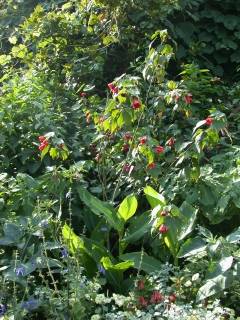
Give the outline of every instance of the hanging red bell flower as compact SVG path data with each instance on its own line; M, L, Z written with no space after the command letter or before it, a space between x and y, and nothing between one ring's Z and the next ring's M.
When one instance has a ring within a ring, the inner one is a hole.
M187 94L184 98L186 104L191 104L193 100L192 95L190 92L189 94Z
M130 148L129 144L124 144L122 148L122 150L125 154L126 153L128 152Z
M148 303L148 301L142 296L139 297L139 302L140 306L145 307L147 307Z
M138 99L134 99L132 103L132 108L135 109L135 110L140 108L141 107L141 103Z
M175 140L172 136L171 138L167 140L166 144L171 147L175 144Z
M175 302L177 298L175 294L173 294L175 293L171 294L168 298L171 303L174 303Z
M118 87L116 87L113 83L109 83L108 86L108 87L113 94L118 94L119 90Z
M147 167L149 169L153 169L157 166L156 165L153 161L152 163L149 163Z
M126 132L124 135L124 139L127 141L134 139L133 138L132 134L130 132Z
M154 291L151 296L150 301L152 304L157 304L161 302L161 300L162 302L164 298L162 294L158 291Z
M213 123L213 118L209 117L205 119L205 123L207 126L211 126Z
M155 148L155 152L158 154L165 152L164 151L164 147L160 146L156 146Z
M159 228L159 232L163 234L167 233L169 229L165 224L162 224Z
M147 138L148 137L144 136L140 138L139 141L139 142L141 145L146 144L147 140Z
M145 284L143 280L139 280L137 284L138 291L139 290L144 290L145 286Z

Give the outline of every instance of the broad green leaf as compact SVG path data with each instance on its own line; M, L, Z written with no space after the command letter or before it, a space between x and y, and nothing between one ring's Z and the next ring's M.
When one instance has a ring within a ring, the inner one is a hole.
M194 256L201 252L205 251L205 250L207 246L205 242L200 237L196 237L196 238L189 239L182 244L184 245L181 246L177 256L179 257L177 258L185 258L190 256Z
M231 243L235 243L240 242L240 226L238 229L230 234L226 237L226 240Z
M144 188L144 192L149 203L152 208L153 208L160 204L162 206L166 205L166 202L164 197L156 191L150 186L148 186Z
M136 197L133 195L129 195L131 196L127 196L121 203L118 210L119 215L122 217L125 222L131 218L135 213L136 212L138 203Z
M116 264L112 264L112 263L109 257L103 257L100 262L102 263L103 267L107 270L124 271L134 266L134 262L132 261L126 261Z
M110 226L119 231L121 231L123 227L123 224L118 215L116 211L111 205L100 200L91 194L84 188L80 186L77 189L79 195L81 199L92 211L94 213L99 216L104 216Z
M212 279L207 280L207 281L199 290L197 294L196 301L198 302L207 298L215 294L217 294L223 291L228 288L231 284L233 280L233 277L232 272L225 272L227 273L218 276Z
M128 243L133 243L141 238L151 229L150 216L150 212L148 211L141 215L133 218L130 223L129 228L126 230L124 238L123 237L122 241Z
M211 279L223 274L231 268L233 263L233 256L230 256L222 258L220 261L219 261L209 265L209 269L206 275L207 280L208 279Z
M134 263L134 268L145 271L145 272L150 273L158 271L162 268L162 263L158 260L150 256L143 252L133 252L131 253L127 253L120 256L119 258L124 261L133 261Z
M194 228L195 223L197 216L198 209L195 208L191 206L188 202L184 201L180 208L181 214L180 219L181 217L181 221L180 230L178 233L178 239L179 241L182 240L192 232Z

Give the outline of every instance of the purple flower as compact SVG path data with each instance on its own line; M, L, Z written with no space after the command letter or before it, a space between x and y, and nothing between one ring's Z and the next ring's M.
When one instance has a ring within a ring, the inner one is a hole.
M16 271L16 275L19 276L24 276L25 270L25 269L22 265L21 267L17 267L15 273Z
M100 274L105 275L106 271L102 265L100 264L98 264L98 270Z
M39 300L37 300L33 298L31 299L30 299L27 301L22 302L21 307L23 309L25 309L29 311L33 310L37 308L38 308L39 304Z
M68 256L68 252L66 248L62 248L61 251L61 257L63 258L67 258Z
M6 313L7 309L6 305L2 304L0 304L0 316L2 316Z

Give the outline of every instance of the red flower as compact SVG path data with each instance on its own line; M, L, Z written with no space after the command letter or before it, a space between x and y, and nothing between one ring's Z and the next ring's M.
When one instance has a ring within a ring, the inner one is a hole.
M87 93L83 92L81 92L80 95L83 99L84 98L87 96Z
M213 119L210 117L209 117L205 119L205 123L207 126L211 126L213 123Z
M139 290L143 290L145 286L144 281L143 280L139 280L137 284L138 291Z
M164 152L164 147L160 146L156 146L158 147L155 147L155 151L158 155L159 154Z
M168 211L165 210L161 212L160 215L163 216L168 216L169 215Z
M164 297L162 295L159 291L154 291L151 296L150 302L153 304L157 304L161 302L162 301Z
M115 94L117 94L119 91L118 87L116 87L113 83L109 83L108 86L111 92Z
M149 168L147 169L153 169L157 166L156 165L153 161L152 163L149 163L147 167Z
M169 296L169 300L172 304L173 303L176 301L176 295L174 293Z
M38 139L40 142L44 142L42 141L46 140L45 136L39 136Z
M139 304L144 307L146 307L148 305L148 301L142 296L140 296L139 299Z
M172 136L169 140L167 140L166 144L171 147L175 144L175 140Z
M131 106L132 106L132 108L136 110L137 108L138 110L141 106L141 102L137 99L134 99Z
M122 148L122 150L125 154L126 153L128 152L130 147L129 144L124 144Z
M187 104L191 104L193 100L192 95L190 92L189 94L187 94L184 98L184 99L186 103Z
M45 138L46 139L42 141L39 147L38 147L40 151L43 151L49 144L48 140Z
M124 139L127 141L132 140L133 137L132 137L131 133L128 132L124 134Z
M131 167L129 164L125 164L123 167L123 171L126 173L128 173L130 171Z
M181 97L177 94L173 96L174 99L176 103L177 103L180 98Z
M143 144L141 145L146 144L147 140L147 137L145 136L141 137L139 140L140 144Z
M168 228L165 224L162 224L159 228L159 232L163 234L168 232L169 229Z

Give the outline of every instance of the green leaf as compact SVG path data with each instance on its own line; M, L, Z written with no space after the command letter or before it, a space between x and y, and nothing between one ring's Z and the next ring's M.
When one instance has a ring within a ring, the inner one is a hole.
M124 271L128 270L129 268L134 266L134 262L132 261L127 261L116 264L115 265L113 264L112 263L109 257L103 257L100 262L102 263L103 267L107 270Z
M231 243L235 243L240 242L240 226L238 229L230 234L226 237L226 240Z
M118 215L116 211L111 205L100 200L91 194L85 189L83 187L79 186L77 189L79 195L81 199L92 211L94 213L99 216L103 215L111 227L112 227L118 231L121 231L123 227L123 224Z
M123 218L125 222L131 218L135 213L136 212L138 203L136 197L133 195L129 195L131 196L127 196L121 203L118 210L119 215Z
M199 253L205 251L207 246L205 242L200 237L196 237L196 238L189 239L182 244L178 253L178 258L184 258L197 255Z
M197 216L198 209L196 209L189 204L188 202L184 201L180 208L181 214L181 221L180 230L178 234L178 239L179 241L182 240L193 231L195 223Z
M233 280L233 276L232 272L227 272L226 274L220 275L212 279L209 279L199 290L197 294L196 301L198 302L207 298L215 294L217 294L221 292L230 286Z
M233 263L233 256L223 257L220 261L216 262L215 262L211 265L210 263L209 268L210 270L207 272L206 277L207 279L211 279L223 274L231 268Z
M144 192L149 203L152 208L153 208L160 204L162 206L166 205L166 202L164 197L156 191L150 186L148 186L144 188Z
M128 243L133 243L135 242L144 236L151 229L150 216L150 212L148 211L141 215L133 218L130 223L129 228L126 230L124 238L123 237L122 241Z
M134 252L130 253L127 253L120 256L119 258L124 261L133 261L134 263L134 267L139 270L142 270L148 273L150 273L158 271L162 268L162 263L158 260L150 256L143 252Z

